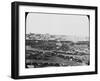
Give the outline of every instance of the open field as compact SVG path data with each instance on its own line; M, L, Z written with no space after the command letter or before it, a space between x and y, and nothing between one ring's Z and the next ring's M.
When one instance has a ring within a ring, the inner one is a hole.
M80 42L76 43L74 43L70 41L64 41L48 40L26 40L26 51L25 49L26 53L26 68L30 68L33 67L31 68L35 67L33 68L46 67L56 67L60 66L58 67L67 66L78 66L89 65L90 63L89 45L89 42L85 41Z

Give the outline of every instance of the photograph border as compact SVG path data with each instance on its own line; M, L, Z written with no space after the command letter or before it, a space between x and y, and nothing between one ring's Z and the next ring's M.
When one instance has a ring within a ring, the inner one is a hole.
M57 4L42 3L38 3L24 2L12 2L11 7L11 78L15 79L19 79L32 78L38 78L47 77L51 77L66 76L81 75L96 74L98 73L98 61L97 57L98 59L97 50L98 52L97 48L98 42L97 40L98 40L97 36L98 38L97 30L98 30L97 26L98 22L97 20L98 10L96 6L89 6L73 5ZM82 9L95 10L95 71L84 72L68 73L51 74L36 75L32 75L20 76L19 73L19 7L20 5L29 6L35 6L46 7L50 7L63 8L67 8Z

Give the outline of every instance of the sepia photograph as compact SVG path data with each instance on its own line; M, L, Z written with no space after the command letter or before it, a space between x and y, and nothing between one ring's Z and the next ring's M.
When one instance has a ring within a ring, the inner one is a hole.
M85 66L89 66L90 64L90 31L89 33L90 25L90 19L89 15L75 14L70 14L52 13L34 12L26 12L25 15L25 24L26 28L25 37L25 68L33 68L58 67L62 67Z

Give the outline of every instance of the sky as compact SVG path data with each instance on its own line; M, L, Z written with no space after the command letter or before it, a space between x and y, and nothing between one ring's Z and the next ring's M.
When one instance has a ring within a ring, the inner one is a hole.
M85 37L89 37L89 20L87 16L85 15L71 15L67 14L65 15L59 14L55 14L39 13L28 13L27 17L26 18L26 34L33 33L42 34L46 34L46 33L54 35L69 35L74 36Z

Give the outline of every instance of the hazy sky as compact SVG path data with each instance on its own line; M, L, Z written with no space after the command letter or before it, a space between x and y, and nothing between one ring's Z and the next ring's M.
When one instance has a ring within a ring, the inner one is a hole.
M65 15L55 14L51 14L35 13L30 13L27 15L26 24L26 31L27 35L29 33L36 33L45 34L47 33L57 35L57 34L64 35L71 35L84 37L88 37L89 35L89 21L87 16L79 15Z

